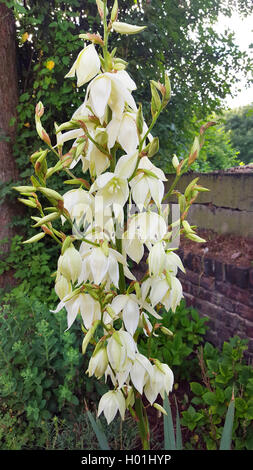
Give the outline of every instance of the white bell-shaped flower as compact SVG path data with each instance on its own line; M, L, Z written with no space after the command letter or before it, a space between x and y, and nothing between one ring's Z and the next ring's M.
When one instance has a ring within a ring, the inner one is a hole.
M100 400L98 407L98 418L103 411L105 413L104 414L108 424L109 425L116 415L119 410L119 412L123 421L124 420L126 405L124 396L121 390L117 389L117 390L110 391L104 394Z
M67 319L68 329L72 326L79 312L80 313L84 324L85 328L89 330L94 322L101 319L101 312L100 303L93 298L90 294L80 293L70 298L68 295L61 300L56 309L57 310L52 311L53 313L57 313L65 307L67 311Z
M137 353L132 367L131 366L130 375L132 383L134 386L139 392L141 395L143 392L143 388L147 382L151 377L152 380L153 373L153 369L152 365L148 359L143 355L139 353Z
M60 256L58 260L58 271L68 280L74 282L72 283L76 282L81 272L82 266L82 259L79 252L75 249L73 245L66 249L66 250L63 255Z
M120 330L115 332L108 340L107 349L108 359L113 371L117 374L123 372L127 369L127 371L129 367L133 362L135 357L136 349L136 345L131 334L128 331Z
M108 360L106 348L103 346L98 349L99 350L94 352L89 362L88 368L86 372L90 378L93 374L94 375L99 379L103 376L107 368L108 364Z
M123 74L119 72L117 73L111 73L107 72L97 76L88 86L86 96L86 100L90 100L91 107L94 113L100 120L102 123L106 110L106 106L108 105L116 116L121 119L126 103L132 110L137 111L136 104L129 88L130 85L132 89L133 87L132 81L127 73Z
M167 310L172 309L173 312L175 312L176 308L179 304L183 296L182 286L179 280L174 276L169 276L151 280L148 281L151 287L150 293L149 295L152 306L155 307L159 303L163 304Z
M148 258L149 272L150 276L160 276L162 273L164 269L166 257L166 254L164 249L164 245L162 241L158 241L160 242L155 243L150 250Z
M78 226L81 224L89 226L91 225L93 220L94 202L94 198L89 192L82 189L83 188L77 188L79 189L74 189L67 192L63 195L64 202L64 206L67 210L73 222L76 222ZM66 220L66 217L63 214L61 217L63 224Z
M127 180L115 173L107 172L99 176L96 180L92 185L90 189L90 193L96 192L97 196L103 198L103 203L105 207L114 203L121 206L124 206L128 198L129 194L129 190Z
M152 367L153 369L153 374L149 376L146 384L144 388L144 392L149 402L153 404L159 394L160 394L162 398L171 391L173 386L174 380L174 376L172 371L167 364L162 363L155 359L155 363Z
M129 333L133 336L138 326L140 315L140 309L138 301L136 295L132 294L128 295L119 295L112 300L111 306L114 311L118 316L122 311L122 316L125 328Z
M100 60L94 45L92 43L86 47L79 53L77 58L70 70L65 76L65 78L71 78L77 75L77 87L80 87L95 77L99 73L101 64L100 65Z
M162 170L156 167L151 162L147 157L143 157L140 161L138 168L138 170L146 170L146 172L139 172L130 182L131 192L133 200L141 210L144 206L146 209L152 198L159 208L164 194L164 186L163 181L167 180Z

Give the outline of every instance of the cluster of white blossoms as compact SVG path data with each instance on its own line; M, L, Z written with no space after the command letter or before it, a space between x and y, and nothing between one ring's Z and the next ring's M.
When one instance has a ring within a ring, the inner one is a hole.
M20 200L30 206L39 209L41 217L34 217L36 227L41 227L43 231L27 242L33 242L48 234L61 245L61 253L58 261L55 290L60 300L55 313L65 308L67 312L67 324L69 329L79 314L82 320L84 335L83 354L91 341L95 347L88 366L87 374L98 378L105 377L114 387L103 396L98 406L98 416L103 411L109 424L118 411L123 419L126 409L134 410L135 400L143 393L150 404L154 406L159 395L163 397L173 389L173 373L168 365L147 357L140 352L138 346L138 335L155 336L161 324L160 308L175 311L183 296L181 284L177 277L178 269L185 271L180 258L170 246L171 234L163 209L165 173L151 162L151 158L159 149L158 138L152 136L151 131L160 113L170 100L170 84L167 75L164 83L151 81L151 123L148 127L144 119L141 105L137 106L133 94L137 86L126 70L126 62L115 56L115 50L109 53L107 44L109 32L113 30L122 34L136 34L145 28L117 22L118 5L116 0L108 23L106 1L97 0L98 9L104 24L105 39L98 34L81 35L89 45L85 44L66 77L77 77L77 87L87 84L83 103L72 115L71 120L56 127L57 142L54 147L40 120L44 110L42 103L36 106L36 127L41 138L60 159L54 168L47 168L46 159L48 150L36 152L31 158L37 178L32 179L33 186L15 188L29 198ZM60 169L66 171L71 178L66 182L78 186L62 195L46 186L47 178ZM142 280L137 280L129 268L129 260L138 264L146 255L147 271ZM37 196L39 191L52 203L46 216ZM194 181L187 190L192 200L200 189ZM184 229L190 237L197 237L193 229L184 221ZM58 218L62 222L62 231L56 230L51 223ZM126 205L131 209L134 204L138 210L126 219ZM77 169L88 175L87 180L76 176L71 172ZM73 229L71 235L64 235L63 230L70 224ZM179 162L173 158L174 166L179 168ZM98 47L102 47L103 55L98 54ZM163 331L172 334L164 326ZM185 195L182 204L188 200Z
M139 352L135 337L138 327L147 335L154 333L150 317L161 318L154 308L159 304L174 311L182 298L182 287L176 276L178 268L184 270L180 258L172 251L166 249L168 227L160 211L166 178L163 172L152 163L146 151L141 155L140 146L151 145L153 139L144 120L141 124L136 121L141 119L132 92L136 89L136 85L125 69L104 71L94 43L83 48L66 77L77 77L77 86L81 86L88 82L84 102L73 115L70 122L58 127L58 146L63 147L67 141L74 140L72 148L78 151L72 153L73 159L69 166L72 170L81 159L83 172L89 171L92 182L89 190L81 188L69 191L63 195L65 209L74 225L86 227L78 234L82 241L78 250L71 241L60 257L58 263L56 291L61 300L55 312L65 307L67 311L67 320L69 329L80 312L87 333L84 340L86 350L89 331L93 329L92 339L99 324L103 326L102 337L98 341L87 370L89 376L110 378L114 388L103 396L99 404L98 415L103 411L109 424L119 409L122 419L127 408L134 405L134 390L144 395L152 406L160 393L162 398L172 390L173 374L169 366L154 359L150 360ZM128 268L128 258L138 263L144 255L145 246L148 251L148 277L140 284ZM128 222L128 228L122 233L121 250L117 249L115 223L124 223L124 205L135 203L139 211ZM119 285L121 272L130 282L129 287L121 291ZM101 286L105 297L109 294L110 302L104 304L100 301L98 292ZM121 156L112 162L114 150L121 149ZM80 126L70 131L71 122ZM150 209L151 201L157 206ZM62 215L63 224L67 219Z

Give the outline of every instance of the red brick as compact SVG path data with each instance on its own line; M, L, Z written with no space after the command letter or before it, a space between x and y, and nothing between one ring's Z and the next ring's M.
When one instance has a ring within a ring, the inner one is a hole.
M226 274L226 280L232 284L237 286L243 289L247 289L249 286L249 270L250 269L237 266L227 264L225 268Z
M242 304L238 302L236 305L236 313L241 316L241 317L247 319L245 320L253 321L253 308L244 304Z

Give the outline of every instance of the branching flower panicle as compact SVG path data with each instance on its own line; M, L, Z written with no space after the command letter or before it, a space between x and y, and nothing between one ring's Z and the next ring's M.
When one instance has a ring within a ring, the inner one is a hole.
M38 211L38 217L33 217L40 232L25 243L32 243L46 236L53 238L61 248L58 262L55 289L60 301L55 310L55 314L65 307L67 314L67 325L69 329L77 318L81 319L84 333L83 354L90 343L95 347L88 366L87 375L109 380L113 388L102 397L98 406L98 415L104 413L109 424L119 412L123 420L128 407L135 415L143 431L146 410L139 397L144 394L150 405L154 406L159 394L162 398L171 391L173 386L173 373L168 364L163 364L154 358L147 357L139 352L138 338L156 336L153 319L162 319L158 306L175 311L183 296L182 286L177 276L178 269L185 270L172 245L172 228L163 209L163 203L173 192L180 176L197 157L203 142L203 129L195 141L188 158L180 161L172 154L171 159L176 171L175 182L165 195L166 176L163 171L152 163L151 159L159 150L159 138L152 135L153 128L161 112L167 106L171 95L170 82L166 73L161 82L151 81L151 97L150 114L145 121L141 105L135 103L134 94L137 85L127 71L127 62L116 56L115 49L110 51L108 39L112 34L140 34L146 27L126 24L118 20L119 12L116 0L109 18L106 0L97 0L98 9L103 25L103 36L97 33L81 35L84 46L67 74L66 79L77 78L77 85L83 95L83 104L74 112L69 113L70 120L56 126L56 145L52 146L52 141L40 121L45 111L42 102L36 106L35 117L37 132L47 148L34 153L31 158L36 174L31 179L31 186L23 186L14 188L22 195L20 201ZM177 225L180 233L197 242L201 240L186 220L189 207L203 188L194 180L180 197L181 216L171 224ZM60 194L50 187L49 178L59 171L67 173L65 183L75 187ZM140 262L146 256L147 267L146 274L139 282L131 271L129 261ZM48 168L47 158L50 151L57 158L55 166ZM39 197L48 199L48 206L44 208ZM142 431L143 447L148 448L148 435L144 440ZM83 172L84 177L75 176L77 170ZM61 230L55 228L55 220L61 224Z

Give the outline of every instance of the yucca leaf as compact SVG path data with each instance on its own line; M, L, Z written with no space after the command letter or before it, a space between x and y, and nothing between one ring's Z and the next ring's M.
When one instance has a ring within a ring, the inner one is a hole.
M177 402L175 396L176 412L176 450L181 450L183 449L182 438L181 428L180 419Z
M168 398L168 396L166 395L163 402L163 406L167 413L167 415L164 415L163 419L164 427L164 450L176 450L176 444L175 439L174 428L170 404Z
M110 450L110 449L107 438L103 430L101 423L98 421L96 422L93 416L90 411L87 410L88 417L89 419L94 432L96 435L98 442L100 446L101 450Z
M226 416L223 430L220 445L220 450L231 450L232 433L234 420L235 404L234 396L232 393L232 398L229 404Z

